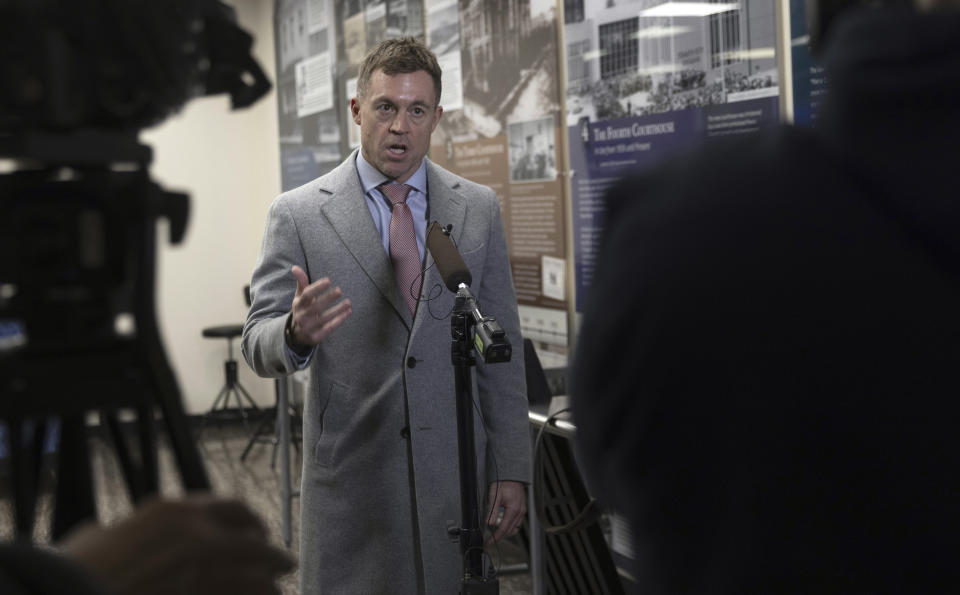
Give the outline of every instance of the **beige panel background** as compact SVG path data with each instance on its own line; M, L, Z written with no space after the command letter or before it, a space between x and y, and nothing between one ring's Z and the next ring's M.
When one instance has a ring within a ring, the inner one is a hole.
M260 245L267 208L280 189L276 96L274 91L247 110L231 112L227 95L192 100L180 113L141 135L142 141L154 148L152 177L168 189L188 192L191 196L191 211L186 240L178 246L169 246L165 223L161 223L158 265L158 316L167 351L179 380L188 414L204 413L212 404L224 381L223 363L227 353L227 341L202 338L201 331L207 326L241 323L247 312L241 289L249 280ZM272 82L275 78L271 0L234 0L240 25L255 37L254 54ZM261 406L273 404L273 382L256 377L242 361L238 340L234 340L234 357L240 361L240 381Z

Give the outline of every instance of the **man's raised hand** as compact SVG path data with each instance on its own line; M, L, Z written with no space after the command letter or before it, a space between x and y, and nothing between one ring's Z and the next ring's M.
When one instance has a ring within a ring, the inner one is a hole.
M352 304L348 298L341 300L342 292L339 287L333 287L330 280L324 277L311 284L303 268L294 265L291 271L297 282L297 289L292 303L290 327L290 338L294 344L290 345L294 349L311 347L321 342L343 322L352 313Z

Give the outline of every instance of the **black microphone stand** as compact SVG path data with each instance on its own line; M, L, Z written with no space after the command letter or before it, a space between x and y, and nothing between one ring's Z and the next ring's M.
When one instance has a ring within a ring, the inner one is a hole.
M472 367L476 365L475 344L476 302L465 284L461 284L456 296L451 320L452 348L452 361L455 373L455 382L461 501L461 528L451 529L451 534L458 536L463 562L463 574L461 580L460 595L499 595L499 584L496 577L487 578L484 571L483 554L483 532L480 521L480 507L477 482L477 467L474 428L472 382Z

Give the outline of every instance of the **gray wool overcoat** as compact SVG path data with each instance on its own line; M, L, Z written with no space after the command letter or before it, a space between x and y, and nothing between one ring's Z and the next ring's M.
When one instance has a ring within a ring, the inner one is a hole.
M355 164L356 152L330 173L278 197L271 205L262 247L251 281L252 304L243 334L242 349L247 362L260 376L275 377L296 371L284 345L284 327L297 286L290 267L300 265L312 282L326 276L352 301L352 315L314 350L309 364L310 380L303 413L304 458L301 490L300 565L302 595L456 594L463 566L458 544L448 537L448 525L461 523L454 375L451 359L450 312L454 303L427 251L421 300L412 319L397 285L390 260L367 207ZM511 363L476 364L474 375L480 502L485 502L488 483L497 479L530 482L530 447L519 319L498 202L492 189L475 184L427 161L428 220L453 225L452 235L473 277L471 288L486 315L497 318L515 347Z

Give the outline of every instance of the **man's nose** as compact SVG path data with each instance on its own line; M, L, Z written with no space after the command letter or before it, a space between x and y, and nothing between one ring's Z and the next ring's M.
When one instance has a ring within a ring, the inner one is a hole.
M404 110L398 110L391 122L390 127L390 131L397 134L401 134L407 131L409 123L408 116Z

